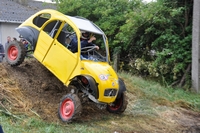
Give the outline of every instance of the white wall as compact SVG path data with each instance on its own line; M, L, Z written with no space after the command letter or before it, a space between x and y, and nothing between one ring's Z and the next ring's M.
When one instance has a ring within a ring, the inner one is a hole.
M7 36L10 36L12 40L13 36L14 37L18 39L19 41L19 35L17 31L14 29L16 28L21 24L9 23L0 23L0 43L4 44L2 45L4 46L7 40Z

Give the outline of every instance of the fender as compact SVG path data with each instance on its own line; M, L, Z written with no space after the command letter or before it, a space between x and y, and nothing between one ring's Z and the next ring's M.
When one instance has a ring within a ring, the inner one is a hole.
M96 82L97 81L93 80L95 79L90 76L86 75L83 76L88 80L90 87L94 93L92 94L97 100L99 97L99 93Z
M16 28L16 31L24 38L32 45L33 49L35 49L35 45L36 45L38 39L39 31L34 28L33 28L29 26L23 26L25 27L20 27Z
M119 91L117 97L118 100L120 98L122 93L125 91L126 91L126 87L124 82L120 77L119 80Z

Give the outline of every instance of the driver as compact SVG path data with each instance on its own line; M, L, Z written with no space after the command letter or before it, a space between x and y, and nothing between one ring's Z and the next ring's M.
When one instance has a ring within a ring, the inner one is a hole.
M90 37L90 33L85 31L81 31L81 39L80 37L81 44L81 48L87 47L90 46L95 46L95 47L98 51L99 47L92 43L95 39L96 40L97 39L93 36ZM74 36L71 41L70 43L71 49L71 50L73 53L77 52L77 45L78 43L77 38L78 37Z

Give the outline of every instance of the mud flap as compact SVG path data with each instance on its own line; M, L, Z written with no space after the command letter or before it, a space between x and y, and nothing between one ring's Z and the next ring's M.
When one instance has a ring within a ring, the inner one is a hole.
M118 100L120 98L122 93L125 91L126 91L126 87L124 82L120 77L119 80L119 91L117 97Z

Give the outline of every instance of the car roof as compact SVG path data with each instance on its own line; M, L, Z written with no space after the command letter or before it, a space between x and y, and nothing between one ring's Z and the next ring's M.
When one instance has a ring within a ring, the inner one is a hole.
M77 16L74 17L70 16L67 15L67 17L71 19L79 29L80 30L86 31L89 32L98 34L103 35L104 35L104 33L99 27L89 20L85 18Z

